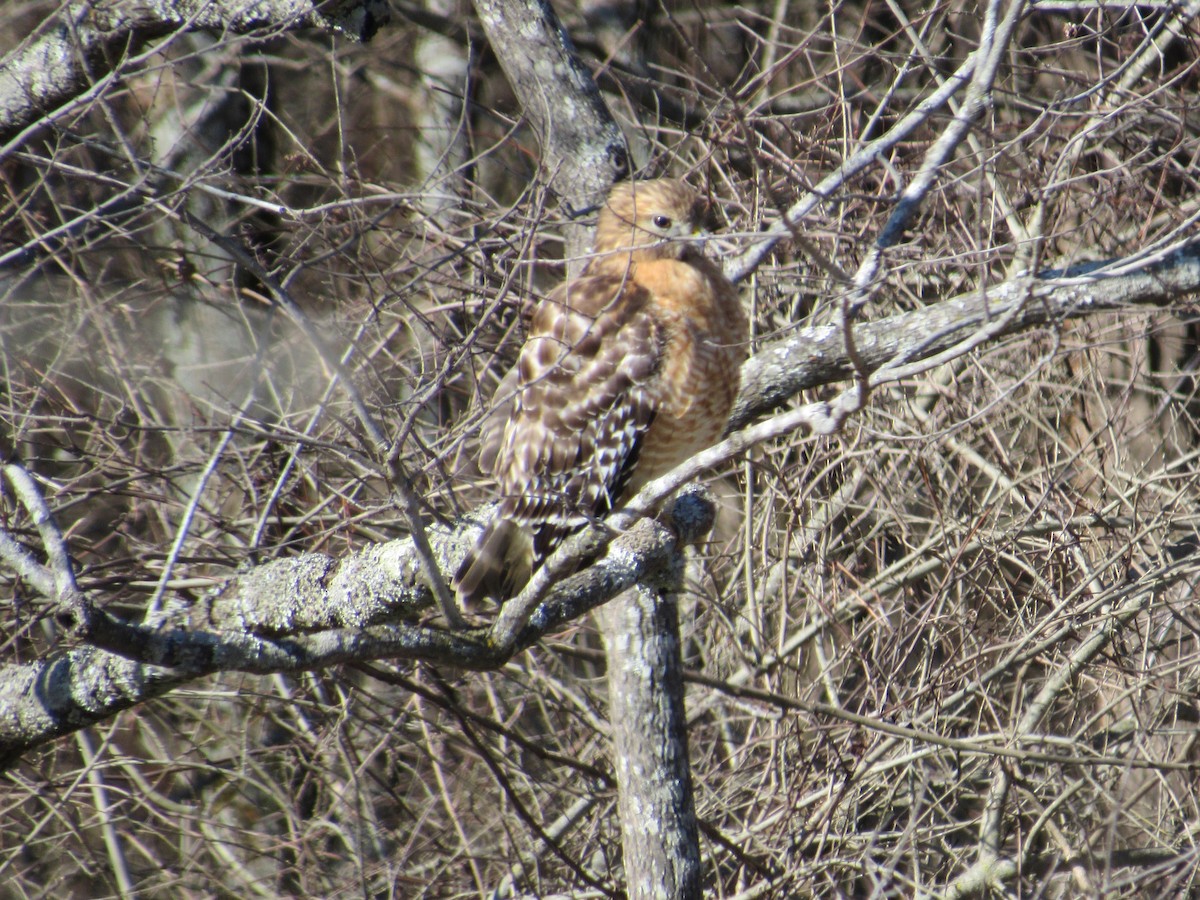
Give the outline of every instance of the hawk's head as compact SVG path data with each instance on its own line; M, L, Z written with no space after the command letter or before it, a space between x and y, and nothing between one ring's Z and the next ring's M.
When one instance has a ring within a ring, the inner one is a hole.
M699 197L691 187L679 180L665 178L639 182L621 182L613 187L599 215L596 232L595 249L596 253L630 252L633 261L668 258L680 258L688 247L688 243L702 233L702 205Z

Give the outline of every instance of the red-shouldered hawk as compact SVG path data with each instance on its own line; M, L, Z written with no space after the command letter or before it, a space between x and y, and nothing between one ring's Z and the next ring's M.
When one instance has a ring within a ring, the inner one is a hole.
M496 477L500 493L499 512L459 568L454 581L462 602L471 603L486 595L501 601L519 590L531 571L571 532L604 515L647 483L716 441L722 434L737 393L748 340L748 325L735 288L694 242L701 222L699 198L689 186L675 179L616 184L599 215L593 256L579 277L556 288L536 309L517 363L497 388L498 411L485 423L479 466Z

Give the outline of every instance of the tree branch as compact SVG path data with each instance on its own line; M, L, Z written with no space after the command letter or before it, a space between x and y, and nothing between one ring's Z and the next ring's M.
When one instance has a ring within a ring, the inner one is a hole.
M606 108L590 72L583 66L563 25L547 0L474 0L475 10L506 76L541 142L541 169L553 190L577 211L598 202L613 182L628 173L629 163L623 135ZM590 245L590 233L582 224L566 229L568 258L581 259Z
M386 0L338 0L332 3L313 0L260 0L252 3L236 0L115 0L107 3L71 2L0 63L0 140L11 140L25 128L49 123L91 102L94 90L137 63L133 58L147 43L173 34L201 30L238 34L287 31L310 27L334 31L358 40L367 40L391 18Z
M1085 264L1066 270L1047 271L1035 279L1021 278L956 297L931 306L854 326L857 355L871 372L897 358L920 360L945 351L969 339L976 331L1012 313L1015 306L1023 306L994 338L1099 312L1168 304L1200 289L1200 240L1184 244L1156 261L1129 262L1118 260ZM727 431L738 430L757 417L784 404L800 392L852 376L853 368L840 326L830 325L799 329L791 336L767 345L742 367L742 389Z
M510 645L496 646L485 629L457 633L395 621L429 608L434 604L411 539L373 546L338 560L316 553L269 562L222 584L205 602L195 605L187 620L159 629L130 624L97 609L81 635L95 646L58 653L34 663L0 666L0 769L25 751L162 694L191 679L220 671L289 672L382 658L421 660L475 670L494 669L547 635L634 585L674 576L682 544L710 528L716 509L702 490L683 493L669 511L666 524L646 519L614 541L604 559L557 586ZM455 530L430 529L431 542L442 566L451 572L477 537L481 522L476 517Z

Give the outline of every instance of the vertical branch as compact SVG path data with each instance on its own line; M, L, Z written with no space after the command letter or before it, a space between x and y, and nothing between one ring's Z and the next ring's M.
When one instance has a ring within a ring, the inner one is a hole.
M610 602L599 614L606 644L609 709L617 781L627 897L632 898L698 898L702 897L699 842L689 763L676 597L660 589L639 585Z
M541 144L540 174L570 208L581 209L598 202L613 182L627 173L629 165L624 139L588 69L580 61L570 38L547 0L475 0L474 8L497 57ZM566 230L567 258L579 260L589 247L591 235L581 224ZM570 267L575 271L582 262Z
M677 616L674 600L657 589L640 586L611 602L599 617L607 649L610 716L613 733L614 766L617 772L628 897L700 898L700 853L688 759ZM541 141L543 177L566 202L577 207L592 203L629 168L622 135L588 70L582 65L566 32L546 0L475 0L475 9L507 77ZM567 257L578 259L590 245L591 235L580 226L567 232Z

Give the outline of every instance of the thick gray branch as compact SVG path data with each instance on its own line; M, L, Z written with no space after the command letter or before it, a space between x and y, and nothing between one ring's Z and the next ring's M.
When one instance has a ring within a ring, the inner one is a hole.
M942 303L855 326L854 337L858 356L871 372L895 359L921 360L949 350L992 322L1013 313L1011 320L997 337L1100 312L1143 306L1162 306L1200 289L1200 242L1192 242L1157 263L1135 270L1120 261L1105 264L1091 263L1063 271L1045 272L1037 279L1020 279L955 297ZM840 324L799 329L790 336L768 345L743 365L741 393L729 425L730 432L778 407L802 391L850 377L853 370Z
M677 606L674 593L639 584L604 608L601 613L606 647L609 712L614 746L613 763L617 776L627 896L632 900L666 897L683 899L703 897L698 825L692 794Z
M637 583L653 583L675 576L681 544L693 541L710 528L716 510L702 490L682 494L673 505L666 525L646 519L613 542L605 558L559 585L536 612L512 647L496 648L488 640L486 629L460 633L395 621L429 609L433 599L418 576L419 562L410 539L372 547L338 560L315 553L274 561L228 580L184 621L161 629L128 624L97 610L90 618L89 647L58 653L38 662L0 667L0 767L29 749L159 695L192 678L220 671L273 672L320 668L339 663L383 658L425 660L471 669L494 669L522 650ZM451 572L478 534L479 521L469 520L456 530L439 530L430 534L440 564Z
M0 771L11 764L21 753L55 738L111 717L124 710L166 693L186 679L165 670L155 669L103 651L85 647L58 654L35 664L0 666Z
M39 120L51 119L77 105L63 106L75 99L85 102L92 98L87 89L124 65L148 42L182 31L203 30L235 34L281 31L309 27L333 30L361 40L369 39L390 18L386 0L339 0L333 3L304 0L113 0L107 3L69 2L35 34L0 62L0 140L5 140Z
M547 0L474 0L476 12L499 61L541 143L540 169L554 191L576 210L598 203L613 182L627 173L629 164L623 136L608 110L589 71L582 65L566 31ZM580 258L590 243L590 233L580 224L567 234L568 256Z

